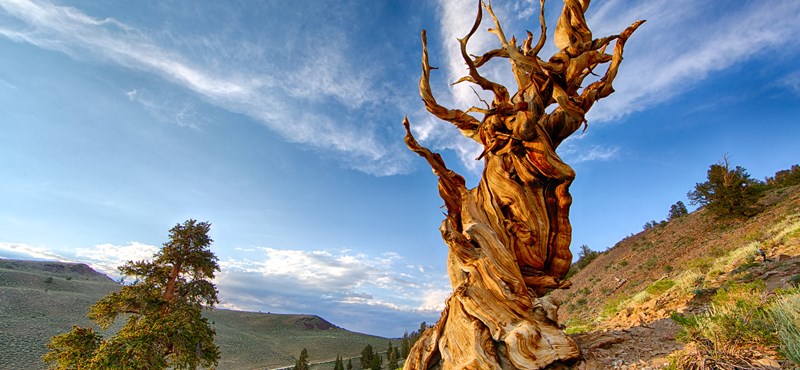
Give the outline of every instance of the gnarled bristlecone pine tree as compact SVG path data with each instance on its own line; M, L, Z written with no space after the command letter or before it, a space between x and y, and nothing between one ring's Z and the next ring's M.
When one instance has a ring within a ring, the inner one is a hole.
M472 107L465 111L443 107L435 100L430 87L430 72L425 31L422 32L422 73L419 90L427 110L436 117L452 123L465 135L483 145L484 170L477 188L467 189L463 177L448 169L440 156L421 146L414 138L405 119L407 146L426 160L438 177L439 192L445 203L447 214L440 229L448 248L448 272L454 291L448 299L440 320L426 331L411 351L403 369L534 369L566 367L577 363L581 356L578 347L558 326L555 315L558 307L544 296L549 291L570 286L563 279L571 263L571 227L568 216L571 199L568 189L575 176L573 169L562 161L555 150L568 137L586 123L585 115L595 102L614 92L612 85L622 59L625 42L644 21L637 21L618 35L594 39L584 17L590 0L566 0L554 34L555 45L560 50L546 62L538 56L546 40L544 0L540 0L541 35L534 46L531 32L519 47L515 38L507 39L489 3L479 3L474 27L459 41L462 56L468 68L468 75L456 81L472 83L493 94L494 98L486 108ZM467 44L481 22L484 10L491 16L494 26L488 30L499 38L500 47L479 56L467 55ZM506 87L482 77L478 69L493 58L508 58L518 91L511 96ZM606 63L607 68L603 76L583 87L584 80L598 66ZM613 43L613 54L604 52ZM480 120L469 113L482 115Z

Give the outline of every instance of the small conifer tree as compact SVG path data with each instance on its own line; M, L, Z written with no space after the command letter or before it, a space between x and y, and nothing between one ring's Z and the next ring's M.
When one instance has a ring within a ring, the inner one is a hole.
M342 358L339 353L337 356L334 365L334 370L345 370Z
M678 201L670 207L670 210L668 214L668 219L669 221L688 215L688 210L685 205L682 201Z
M208 237L210 223L191 219L170 229L169 239L151 260L129 261L118 269L122 274L134 278L133 282L101 299L91 307L87 316L104 330L108 329L121 314L127 316L125 325L107 340L92 329L74 326L72 331L53 337L47 347L52 350L43 356L44 361L51 363L51 369L159 369L169 368L184 369L215 366L220 358L220 351L213 341L215 331L201 313L203 308L211 307L218 302L217 290L212 281L219 268L216 257L210 250L212 239Z
M309 370L308 356L309 358L308 352L306 348L303 348L301 351L300 356L296 362L294 369L295 370Z
M726 155L722 163L711 165L707 174L707 181L696 184L695 189L687 194L691 203L707 207L708 210L718 216L752 216L757 212L756 203L763 189L763 184L756 180L752 179L743 167L737 166L733 169L729 168L728 158Z
M396 350L397 348L392 346L391 342L390 341L387 350L387 367L391 370L395 370L398 366L398 357Z
M360 364L362 369L368 369L371 367L373 358L374 356L374 351L372 346L368 344L362 351L361 353Z

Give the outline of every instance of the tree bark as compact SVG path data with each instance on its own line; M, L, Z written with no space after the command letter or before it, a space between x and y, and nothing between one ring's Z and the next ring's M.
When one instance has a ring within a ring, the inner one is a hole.
M643 21L636 22L619 35L593 39L584 18L589 0L566 0L555 34L556 46L562 49L546 62L537 56L545 41L544 0L540 0L542 33L535 47L530 33L520 47L514 38L508 41L489 4L479 3L475 24L466 36L458 41L470 74L456 82L472 82L495 96L487 108L472 107L466 111L446 108L437 103L430 88L430 71L425 30L422 34L423 52L420 92L427 110L438 118L452 122L464 135L483 144L484 170L477 188L467 189L463 177L448 169L440 156L421 146L412 135L408 121L404 120L407 146L427 161L439 179L438 186L448 212L439 229L448 248L448 272L454 291L448 299L440 320L423 334L411 351L403 369L538 369L574 363L580 359L579 347L557 326L557 306L543 295L554 289L568 288L569 282L560 280L567 274L571 262L569 210L572 200L568 190L576 174L555 152L559 144L586 123L584 116L594 102L613 93L612 84L621 60L625 41ZM489 31L498 37L502 47L475 58L466 54L466 45L479 26L485 8L495 24ZM481 76L477 69L493 58L508 58L518 87L517 93L510 97L506 88ZM605 75L580 90L582 82L600 64L610 62ZM611 42L615 42L614 53L610 55L603 52ZM468 113L482 113L480 121ZM557 104L549 114L546 107Z

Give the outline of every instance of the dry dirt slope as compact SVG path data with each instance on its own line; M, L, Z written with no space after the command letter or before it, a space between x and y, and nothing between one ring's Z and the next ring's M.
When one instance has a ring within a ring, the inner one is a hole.
M673 340L679 327L669 318L670 312L698 312L705 309L708 302L693 294L680 294L671 284L687 284L687 276L704 281L694 290L702 292L701 287L712 290L728 281L764 280L770 289L788 286L790 279L800 273L800 185L771 191L762 198L763 211L748 220L716 219L702 210L626 238L599 256L571 279L572 289L553 292L552 296L562 302L558 318L570 331L594 333L577 335L598 368L659 368L666 363L665 356L683 346ZM766 262L755 262L753 257L757 248L762 248L770 259Z

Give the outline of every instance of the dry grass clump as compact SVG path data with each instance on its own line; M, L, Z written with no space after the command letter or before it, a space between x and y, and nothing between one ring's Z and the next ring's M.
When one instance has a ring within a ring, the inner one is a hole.
M672 364L674 368L685 369L746 369L761 368L759 360L765 358L778 358L782 355L793 361L794 351L800 350L800 335L797 330L800 323L800 296L797 292L781 296L777 299L768 295L762 282L738 284L719 290L712 298L711 308L704 314L687 316L675 314L671 317L683 327L678 339L688 344L685 349L674 355Z
M735 269L740 266L754 262L758 253L760 243L756 242L751 242L744 246L736 249L730 252L726 255L716 259L712 264L708 274L711 277L717 276Z
M773 304L770 312L778 331L778 335L780 339L780 349L781 353L796 364L800 366L800 289L794 288L779 297Z
M643 290L636 294L631 298L631 301L637 304L642 304L648 301L652 298L651 294L645 290Z
M705 279L705 274L695 269L686 270L679 274L674 280L676 289L684 293L690 292L700 287Z

